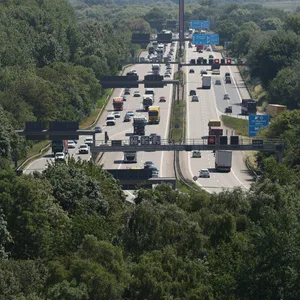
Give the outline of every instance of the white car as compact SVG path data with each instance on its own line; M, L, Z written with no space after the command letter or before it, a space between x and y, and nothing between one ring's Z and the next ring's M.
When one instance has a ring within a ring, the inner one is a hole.
M210 178L210 174L208 169L202 169L201 168L199 177L202 178L200 177L206 178Z
M113 114L115 118L120 118L121 117L120 112L116 111L113 113Z
M114 126L115 124L115 116L113 115L108 115L106 119L106 125L109 126Z
M76 146L75 142L72 140L68 140L68 148L70 149L74 149Z
M87 144L82 144L81 146L80 144L79 150L79 154L88 154L89 152L89 148Z
M65 153L61 152L57 152L55 155L55 160L58 161L65 161L66 159Z
M93 138L89 137L85 139L84 143L87 145L92 145L93 143Z
M141 95L139 91L135 91L133 95L133 97L140 97Z
M135 115L134 111L128 111L126 114L132 117Z

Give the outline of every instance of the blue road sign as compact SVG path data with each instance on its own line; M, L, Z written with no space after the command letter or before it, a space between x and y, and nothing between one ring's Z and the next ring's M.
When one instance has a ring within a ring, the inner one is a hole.
M249 137L254 136L256 136L259 130L263 127L265 127L269 125L269 115L249 115Z
M198 44L202 44L213 45L211 44L218 45L219 43L219 35L217 34L194 34L192 37L192 43L197 45Z
M209 29L210 27L210 21L208 20L191 20L190 23L190 28L193 29Z

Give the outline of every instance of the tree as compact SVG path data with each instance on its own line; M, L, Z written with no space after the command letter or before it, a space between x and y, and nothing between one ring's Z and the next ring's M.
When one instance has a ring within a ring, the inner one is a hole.
M270 83L268 90L268 102L270 103L286 105L290 109L295 109L300 107L300 87L298 79L300 75L299 68L299 62L295 66L289 67L284 68L279 71L277 75Z
M136 19L131 19L127 20L126 24L132 32L141 33L150 33L151 31L151 29L149 23L144 20L145 19L139 18L134 18Z
M275 33L268 36L255 48L252 47L253 51L250 52L249 58L251 66L252 74L259 76L264 86L267 86L270 81L271 80L276 77L277 73L284 67L292 65L300 58L300 37L295 34L296 33L290 32L279 31Z

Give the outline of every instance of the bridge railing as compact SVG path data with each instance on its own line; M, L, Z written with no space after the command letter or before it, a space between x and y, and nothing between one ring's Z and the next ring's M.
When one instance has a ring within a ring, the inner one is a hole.
M111 140L107 141L103 140L96 140L95 143L96 146L128 146L151 145L209 145L208 142L208 137L202 137L204 138L190 139L185 139L180 141L176 141L169 139L161 139L159 143L152 143L151 140L149 144L146 144L140 141L136 144L132 145L131 143L130 145L130 140ZM249 138L239 138L239 144L235 146L244 145L252 145L254 139L255 141L259 140L263 142L263 145L266 145L271 144L269 145L279 144L277 145L283 144L283 140L277 139L269 139ZM230 145L230 136L228 139L228 145ZM216 145L221 145L218 143L216 143ZM234 146L236 145L231 145Z

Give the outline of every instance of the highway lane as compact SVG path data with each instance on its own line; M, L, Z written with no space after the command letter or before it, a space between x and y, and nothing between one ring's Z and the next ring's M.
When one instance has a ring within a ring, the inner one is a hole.
M112 103L112 99L123 94L124 89L118 88L114 89L113 93L108 102L107 106L105 110L102 114L98 122L95 126L102 126L103 132L96 134L96 140L104 140L104 133L106 130L110 136L112 136L117 133L121 129L114 126L106 127L106 116L113 110ZM48 163L54 162L54 157L50 149L43 157L33 161L28 165L24 171L24 174L28 174L35 171L42 172L46 168ZM69 149L69 154L76 159L89 160L91 159L91 154L78 154L78 147L83 144L85 139L91 136L80 136L75 149ZM123 74L125 74L135 67L131 66L123 70ZM123 128L130 128L133 127L126 123L123 123ZM145 51L142 55L146 55ZM119 120L116 121L119 122Z
M159 170L159 177L174 177L173 162L173 153L169 152L137 152L137 163L135 164L123 162L123 152L119 153L106 153L101 161L106 169L123 169L135 167L139 168L143 168L143 166L146 161L152 161ZM146 125L146 135L150 135L152 133L159 135L164 139L168 137L172 95L172 85L168 85L163 88L154 88L155 96L155 100L154 105L160 106L161 119L159 124L151 124ZM128 139L133 132L133 128L132 123L122 123L122 118L126 113L127 111L131 110L135 111L136 115L144 115L148 117L147 112L142 111L142 97L145 91L144 85L140 85L138 89L132 89L131 95L126 98L128 99L124 107L120 122L116 124L114 134L109 138L114 139ZM151 70L152 64L147 65L135 65L134 67L141 79ZM141 97L132 97L132 95L135 90L139 90L141 94ZM161 64L161 76L165 73L166 68L165 64ZM165 96L167 100L166 102L158 102L160 96ZM172 69L172 77L173 79L174 65L171 65ZM165 54L169 52L170 44L166 50Z
M187 138L200 138L208 135L208 119L219 119L220 112L217 106L217 93L215 89L214 81L219 76L212 76L213 80L212 88L208 90L199 89L201 86L201 81L200 70L207 68L204 66L194 66L192 67L186 67L187 77L186 89L187 109ZM191 179L194 176L198 176L201 168L208 168L211 173L211 178L198 178L197 183L209 192L220 192L224 188L242 187L244 189L248 189L252 180L251 176L248 173L245 165L242 159L242 153L240 152L233 153L233 162L232 171L229 173L218 173L214 171L215 163L215 158L213 153L207 151L203 151L202 158L191 158L191 153L181 153L181 165L185 174ZM199 54L190 48L186 47L186 56L188 61L192 58L196 58L200 56L207 58L211 52L206 52ZM189 89L195 89L200 100L199 102L191 102L191 98L189 95ZM195 69L195 74L189 74L188 71L191 68ZM220 53L212 53L216 58L220 57ZM233 95L239 94L238 92L229 92ZM221 74L226 72L228 70L222 70Z
M136 114L143 115L147 115L146 112L141 111L142 105L142 96L145 90L141 84L138 88L131 88L131 95L126 96L128 100L124 103L124 109L121 113L121 118L116 119L116 126L106 126L106 117L113 111L112 98L123 95L125 89L115 89L112 96L109 100L106 108L101 116L97 125L103 128L103 132L96 135L96 145L98 140L104 140L104 132L106 131L110 139L128 139L133 130L132 122L123 122L123 118L127 111L133 110ZM138 164L123 164L123 153L105 154L101 161L106 169L113 168L143 167L144 162L148 160L153 161L155 165L160 171L159 177L169 177L174 176L173 165L173 153L156 152L150 153L138 152ZM155 101L154 105L159 105L161 108L161 120L159 125L146 125L146 134L155 133L159 135L163 138L167 138L171 104L171 94L172 86L169 85L161 89L157 88L155 89ZM36 171L42 172L47 166L48 162L53 162L54 158L50 150L45 156L30 163L24 171L25 175L26 174ZM131 66L125 69L123 74L126 74L130 70L135 69L142 80L147 71L151 71L152 64L148 65L137 65ZM69 149L69 154L77 159L89 160L91 156L89 155L78 155L78 149L79 145L84 143L85 136L81 136L77 144L76 149ZM166 96L167 102L158 104L158 100L160 96ZM134 90L139 90L141 93L141 97L132 97ZM166 69L165 65L161 65L161 74L164 74ZM146 56L148 52L143 52L140 56ZM168 46L165 53L169 52L170 46ZM174 65L172 65L172 77L173 75Z

